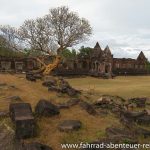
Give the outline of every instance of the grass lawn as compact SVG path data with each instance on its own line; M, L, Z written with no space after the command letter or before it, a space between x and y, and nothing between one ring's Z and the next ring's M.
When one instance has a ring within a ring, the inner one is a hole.
M38 137L32 139L28 139L27 142L34 141L40 142L52 146L56 150L61 150L60 143L71 143L86 142L90 142L94 140L105 136L105 128L109 127L113 125L120 125L119 121L116 117L111 114L106 116L92 116L83 110L79 106L75 106L68 109L61 110L59 116L47 118L43 118L36 120L39 127L39 133ZM90 77L82 78L77 78L67 79L73 87L82 90L83 95L81 96L83 99L88 101L97 100L100 96L105 94L122 96L122 97L126 98L139 96L140 97L145 96L150 98L150 76L137 76L135 77L116 77L115 79L111 79L107 80L94 78ZM24 102L29 102L32 106L33 111L38 101L42 98L50 100L54 103L63 103L71 98L66 95L59 96L54 92L48 92L47 88L42 86L42 81L33 82L27 81L23 75L18 75L0 74L0 83L4 82L9 85L13 85L17 88L15 89L12 88L0 89L0 111L4 110L8 111L8 109L10 102L7 98L11 96L19 95ZM81 121L83 125L82 124L82 129L76 132L70 133L65 133L58 131L57 127L60 121L67 119L77 119ZM88 94L88 97L87 97L83 94Z
M150 97L150 76L129 76L125 77L123 76L119 76L121 77L117 77L114 79L100 79L89 77L82 78L78 78L68 79L68 80L73 87L80 89L85 91L86 90L88 91L92 90L100 94L116 95L120 96L124 98L137 97L142 97L142 96L146 97Z

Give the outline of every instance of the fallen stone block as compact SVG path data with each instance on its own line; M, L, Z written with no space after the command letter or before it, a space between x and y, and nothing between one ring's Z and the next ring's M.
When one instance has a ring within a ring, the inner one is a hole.
M123 111L121 112L121 116L122 116L131 121L135 121L139 118L141 118L147 114L147 112L145 111L138 112L130 111Z
M76 105L80 102L80 99L76 98L73 98L69 100L69 102L68 100L66 104L70 107Z
M35 121L33 116L32 113L31 105L28 103L13 103L15 104L10 104L9 109L10 117L14 123L15 127L15 132L16 138L21 139L23 139L33 137L35 136Z
M115 135L124 135L129 136L130 135L131 137L131 132L124 129L125 128L113 127L108 127L110 128L106 128L106 135L110 138L114 136Z
M57 115L60 113L58 107L50 102L46 100L42 99L43 100L40 100L37 104L35 108L35 114L38 116L42 116L49 117Z
M136 119L136 122L141 125L150 125L150 115L145 115L143 116L142 116Z
M79 130L80 129L82 124L81 123L80 121L76 120L65 120L59 124L58 129L61 131L65 131L66 132L70 131Z
M128 100L130 102L128 103L132 103L136 104L137 107L145 107L147 99L148 98L143 97L145 98L132 98Z
M35 79L42 79L42 75L40 74L35 74L33 75Z
M56 86L56 82L57 84L56 80L52 79L54 80L51 79L51 80L44 81L42 84L42 85L47 87Z
M134 133L129 130L124 128L114 127L113 127L106 128L106 134L108 138L113 139L118 143L123 143L127 141L128 141L128 143L132 144L137 143L136 136L135 138Z
M107 101L107 100L103 98L102 100L99 99L95 104L94 102L94 106L97 108L101 108L108 109L112 108L110 101Z
M55 86L50 86L49 88L48 86L48 91L49 91L62 92L61 89Z
M148 130L143 128L137 127L139 128L134 129L134 133L137 135L141 136L145 136L143 137L146 138L150 137L150 130Z
M72 88L67 88L67 89L66 93L70 96L74 96L78 94L79 92L76 90Z
M79 104L82 109L83 109L91 115L96 115L97 113L93 107L93 106L88 103L84 101L81 101Z
M36 82L36 79L33 74L29 73L26 73L26 79L29 81Z

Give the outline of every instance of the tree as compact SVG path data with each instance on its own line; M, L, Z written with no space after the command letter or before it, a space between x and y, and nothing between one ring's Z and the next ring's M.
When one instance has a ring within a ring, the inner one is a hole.
M88 56L89 57L91 53L92 49L90 47L86 47L82 46L79 50L79 56L82 57L87 57Z
M25 44L28 47L34 51L41 52L44 54L51 54L54 47L51 47L54 45L52 41L53 40L52 37L51 29L47 26L47 21L45 17L41 18L39 18L35 20L31 19L32 20L26 20L23 24L19 29L20 36L23 40Z
M75 13L71 11L70 11L68 7L62 6L64 7L60 7L54 8L49 10L49 14L41 18L39 18L35 20L26 20L19 30L21 37L25 42L26 43L30 45L30 48L36 51L40 51L47 54L51 55L53 50L57 47L57 55L56 60L53 64L45 65L44 64L45 68L44 74L47 74L59 64L60 60L58 56L59 55L60 56L62 52L63 51L69 47L71 47L83 41L88 39L92 32L91 26L87 20L83 18L81 18Z
M70 50L68 49L64 49L62 52L62 57L68 59L74 59L77 55L76 50L74 49Z
M18 30L15 28L8 25L1 25L0 28L0 38L1 36L0 44L1 48L2 46L8 49L14 50L16 51L21 50L21 43L20 43L21 41Z
M0 48L3 48L7 46L8 44L8 43L5 38L1 35L0 36Z
M150 62L148 61L147 60L146 65L147 72L149 75L150 71Z
M46 19L48 22L48 26L51 30L54 40L58 47L57 52L59 54L65 49L68 47L72 47L72 46L80 43L87 39L91 34L92 30L90 25L88 21L86 19L82 18L81 18L75 13L70 11L69 8L64 6L65 7L60 7L52 9L50 9L49 13L46 17Z
M47 65L43 63L41 60L37 59L43 66L42 70L44 71L44 74L49 74L51 70L52 70L59 64L61 55L64 50L88 39L92 32L91 26L87 20L83 18L81 18L74 12L70 11L68 7L62 6L64 7L59 7L51 9L50 9L48 14L43 17L32 20L34 19L27 20L22 24L18 30L9 26L6 28L3 27L1 31L9 41L12 46L12 47L16 48L17 46L16 42L20 41L19 40L23 41L23 46L26 45L27 49L33 50L35 52L40 52L45 55L46 54L51 55L55 52L57 52L55 63ZM74 50L73 53L75 54Z

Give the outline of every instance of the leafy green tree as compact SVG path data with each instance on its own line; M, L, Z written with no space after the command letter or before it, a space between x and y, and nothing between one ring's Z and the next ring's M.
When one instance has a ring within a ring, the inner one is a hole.
M86 47L82 46L79 50L79 54L77 54L81 57L87 57L88 56L89 57L91 53L91 49L92 50L90 47Z
M149 60L146 64L146 68L148 71L149 74L150 72L150 63Z
M70 49L65 49L62 53L62 57L68 59L74 59L77 55L76 50L75 49L69 50Z
M42 56L44 54L42 52L31 49L25 48L24 51L25 55L28 56L37 57L38 56Z

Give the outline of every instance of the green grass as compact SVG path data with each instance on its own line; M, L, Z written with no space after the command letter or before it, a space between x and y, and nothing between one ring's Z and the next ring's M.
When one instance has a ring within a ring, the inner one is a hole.
M94 93L94 92L103 95L116 95L120 96L124 98L137 97L150 97L150 76L128 76L126 77L117 77L114 79L102 79L94 78L90 77L80 78L67 79L73 87L74 87L81 90L89 92Z

